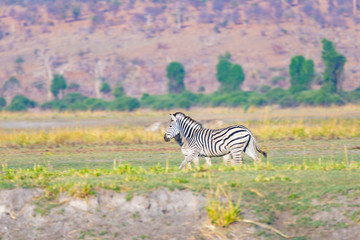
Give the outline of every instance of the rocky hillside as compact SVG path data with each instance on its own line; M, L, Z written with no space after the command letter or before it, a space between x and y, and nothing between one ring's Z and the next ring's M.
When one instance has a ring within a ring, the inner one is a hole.
M166 66L172 61L180 61L186 68L185 86L193 92L203 91L209 93L217 90L219 85L215 77L218 56L227 52L231 53L233 61L242 65L246 75L242 89L247 90L255 90L262 85L288 87L288 67L291 57L300 54L315 61L317 73L314 88L321 83L321 74L324 67L321 57L321 39L326 38L334 42L338 51L345 55L347 59L344 77L344 90L356 89L360 84L360 42L360 3L356 0L273 0L269 1L255 0L185 0L146 0L78 1L74 0L62 1L18 1L5 0L0 6L0 94L9 101L15 95L21 93L32 99L43 102L52 98L49 89L53 74L63 74L67 80L69 92L79 91L88 96L111 98L111 96L102 96L99 90L102 81L107 82L113 87L120 82L128 95L139 97L144 93L162 94L167 92Z

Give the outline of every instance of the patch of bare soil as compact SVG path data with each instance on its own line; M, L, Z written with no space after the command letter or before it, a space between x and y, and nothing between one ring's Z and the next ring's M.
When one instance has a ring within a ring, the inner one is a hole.
M170 191L166 189L153 191L147 194L134 196L130 201L126 201L126 194L104 190L100 190L96 197L91 197L86 200L72 198L64 194L59 197L57 206L51 209L49 213L45 215L38 214L34 200L42 194L43 190L37 189L13 189L0 192L0 239L77 239L81 238L120 239L186 239L190 238L198 239L201 225L206 216L204 209L205 197L197 196L190 191Z
M125 193L118 193L108 190L98 190L97 195L84 199L77 199L64 194L60 195L48 212L39 212L39 204L46 204L39 201L39 197L43 194L44 190L38 189L12 189L0 191L0 240L22 239L154 239L268 239L274 237L279 240L283 238L268 230L266 235L260 233L261 227L240 222L232 224L226 228L216 227L210 223L205 210L206 197L186 190L178 190L170 191L166 189L154 190L148 193L134 196L130 201ZM360 224L350 220L349 216L356 210L353 206L358 206L356 199L353 205L344 197L340 196L332 201L342 204L343 208L337 208L333 207L328 210L320 211L312 216L312 221L327 222L331 225L317 227L311 231L296 224L297 216L293 216L288 212L282 212L277 214L273 227L290 236L306 236L312 239L339 239L356 240L360 234ZM246 219L252 219L256 220L256 216L248 211L242 215ZM320 204L314 201L315 206Z

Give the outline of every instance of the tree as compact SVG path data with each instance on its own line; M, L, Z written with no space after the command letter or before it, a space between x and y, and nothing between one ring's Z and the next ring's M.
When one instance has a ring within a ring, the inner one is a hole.
M101 92L105 94L107 94L111 92L111 88L109 84L104 82L103 81L100 91Z
M330 41L324 38L322 41L323 49L322 54L322 58L325 64L325 69L323 79L323 84L322 89L327 92L334 93L339 92L342 88L342 76L344 68L346 61L346 57L335 50L334 44Z
M168 89L170 93L181 93L185 91L184 80L184 78L186 74L185 70L182 64L178 62L171 62L167 67L167 77L169 80L168 85Z
M113 91L113 96L117 99L125 96L124 88L120 85L118 85Z
M81 7L79 6L75 6L74 8L73 6L72 13L75 20L78 20L81 14Z
M67 87L65 78L62 75L58 74L54 74L53 80L51 86L51 91L55 98L58 99L58 95L62 90L62 94L66 87Z
M298 56L293 57L289 66L290 77L290 81L291 85L290 91L294 93L297 92L301 92L301 91L310 89L311 83L314 76L314 64L313 60L309 59L305 59L302 55L298 55Z
M5 107L7 103L5 98L1 97L0 98L0 109L3 107Z
M245 75L241 66L241 65L237 64L233 64L231 61L231 56L228 52L223 56L219 56L219 61L216 68L217 70L216 76L217 80L221 83L221 86L222 90L227 91L234 91L239 89L245 78Z

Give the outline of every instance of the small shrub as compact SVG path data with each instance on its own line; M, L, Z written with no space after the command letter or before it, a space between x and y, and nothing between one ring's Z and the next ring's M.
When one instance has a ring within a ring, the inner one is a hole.
M263 106L267 104L268 103L266 98L265 96L260 94L256 94L256 95L251 96L249 100L249 104L252 105L259 106Z
M6 105L6 99L2 97L0 97L0 107L5 107Z
M211 191L208 198L208 204L206 208L209 217L212 223L220 226L225 227L233 222L237 221L241 218L239 216L240 210L240 197L235 205L232 201L231 190L228 194L224 190L220 185L218 185L215 192ZM226 202L221 200L225 198Z
M68 105L66 105L64 101L60 100L56 100L52 101L43 103L40 107L43 110L53 110L64 111L68 109Z
M259 88L260 93L266 93L270 91L271 89L271 87L267 85L261 85Z
M354 90L349 92L345 93L345 96L344 96L348 102L353 103L360 103L360 88L358 88ZM0 105L1 107L1 103Z
M109 84L104 82L103 81L100 91L101 92L105 94L107 94L111 92L111 88Z
M109 102L106 101L102 99L93 98L89 98L85 100L85 104L89 107L87 108L93 111L100 110L107 110L108 108Z
M113 96L116 98L120 98L124 96L125 96L124 88L120 85L118 85L113 91Z
M10 77L9 80L8 80L4 83L3 88L6 91L11 90L15 88L17 88L21 86L21 84L17 78L15 77Z
M299 103L301 103L307 105L320 105L325 106L336 105L340 105L345 104L343 100L340 96L336 94L332 94L323 90L312 90L308 91L305 91L298 94L294 96L295 100Z
M265 95L269 103L273 104L275 103L279 103L282 99L290 96L290 93L284 89L283 89L279 87L269 90Z
M135 98L133 98L128 96L124 96L116 99L110 104L109 109L113 111L123 111L125 110L132 111L140 107L140 102Z
M282 81L286 81L286 78L283 76L276 76L271 79L271 83L275 85L280 82Z
M6 110L11 111L26 111L29 109L27 108L32 108L36 107L36 102L29 99L23 95L18 95L14 97L9 105L6 109Z

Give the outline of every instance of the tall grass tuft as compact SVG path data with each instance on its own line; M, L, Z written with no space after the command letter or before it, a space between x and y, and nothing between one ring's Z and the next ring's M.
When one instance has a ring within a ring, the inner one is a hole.
M207 199L208 203L206 207L207 212L210 219L213 224L223 227L225 227L234 222L238 221L240 218L239 214L240 212L240 197L235 205L232 200L232 194L230 190L227 194L223 188L220 184L218 184L216 190L211 190Z

